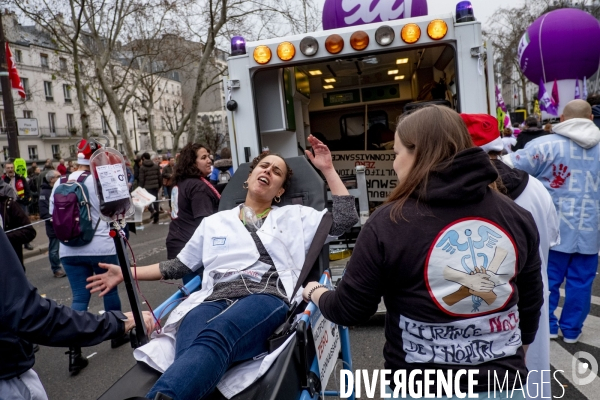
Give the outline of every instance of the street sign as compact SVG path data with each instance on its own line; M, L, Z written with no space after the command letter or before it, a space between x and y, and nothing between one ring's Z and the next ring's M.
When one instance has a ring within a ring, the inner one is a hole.
M39 132L37 119L33 118L17 118L18 136L39 136Z

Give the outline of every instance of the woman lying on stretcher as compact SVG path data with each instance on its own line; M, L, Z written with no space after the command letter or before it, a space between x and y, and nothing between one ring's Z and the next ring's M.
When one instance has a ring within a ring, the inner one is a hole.
M275 155L262 155L253 160L248 178L244 185L248 190L244 204L231 210L222 211L204 219L188 243L176 259L136 269L139 280L179 279L187 273L203 268L202 289L191 295L171 313L163 331L156 339L135 351L136 358L164 372L146 397L153 398L159 392L175 399L200 399L211 393L231 364L252 358L267 351L267 340L276 328L284 322L289 306L301 293L292 293L311 242L322 217L326 212L299 205L276 207L293 173L283 158ZM309 159L324 175L333 195L333 225L330 231L330 236L338 236L359 221L352 198L334 169L329 148L311 135L309 141L315 153L306 152ZM120 266L106 264L99 264L109 272L89 278L88 288L103 295L122 281Z

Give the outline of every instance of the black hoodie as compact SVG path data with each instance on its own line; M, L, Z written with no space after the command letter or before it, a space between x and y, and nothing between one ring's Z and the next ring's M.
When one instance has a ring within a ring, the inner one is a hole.
M517 142L512 148L513 152L524 148L528 142L538 138L552 133L538 128L528 128L521 131L517 138Z
M529 174L526 172L518 169L512 168L507 165L500 159L492 159L492 162L496 168L504 185L507 190L507 194L512 200L516 200L524 191L529 181Z
M66 347L71 346L92 346L108 339L123 336L124 324L120 319L125 316L119 311L108 311L101 316L86 312L76 311L66 306L58 305L54 300L43 298L27 279L23 270L3 230L0 228L0 253L2 257L0 264L2 271L0 278L0 380L13 378L22 374L31 368L35 361L32 343L50 346Z
M538 231L531 215L504 195L489 188L498 175L487 154L477 147L457 154L448 167L430 174L426 189L415 192L406 202L395 223L391 218L392 204L385 205L373 213L359 235L354 251L343 278L335 291L325 293L320 300L320 308L326 318L341 325L353 325L365 321L374 314L382 295L387 309L385 329L386 341L384 349L385 367L392 370L463 369L478 370L476 392L487 391L488 371L496 372L502 381L507 371L511 388L517 371L524 383L527 375L521 343L529 344L535 339L543 297ZM466 390L466 379L460 385Z

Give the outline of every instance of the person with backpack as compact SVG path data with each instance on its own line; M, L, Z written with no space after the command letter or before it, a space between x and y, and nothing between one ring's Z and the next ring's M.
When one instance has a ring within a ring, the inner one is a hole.
M85 287L87 278L95 274L101 274L106 272L97 265L101 263L119 263L113 240L109 235L109 224L100 220L99 203L95 187L95 178L90 171L90 157L101 145L82 139L78 146L78 169L67 178L63 177L53 188L50 198L50 212L55 233L60 242L59 249L61 262L69 280L73 296L72 309L79 311L87 311L91 295ZM82 356L80 347L69 347L69 372L74 375L87 366L88 360ZM121 311L121 302L116 289L106 294L104 301L105 311ZM125 335L111 340L111 347L115 348L129 342L129 335Z

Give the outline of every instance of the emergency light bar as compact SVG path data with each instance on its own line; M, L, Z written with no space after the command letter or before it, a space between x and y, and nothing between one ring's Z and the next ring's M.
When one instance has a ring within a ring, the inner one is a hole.
M453 18L433 19L426 17L416 17L409 22L395 21L388 21L389 25L383 25L376 28L365 25L363 30L356 31L351 28L339 28L336 33L329 33L326 37L302 36L289 37L278 43L277 38L250 44L250 50L253 54L253 60L259 65L265 65L274 62L273 53L277 54L276 63L295 61L299 53L303 59L316 57L322 44L327 54L321 52L319 56L346 54L353 51L374 50L378 47L384 47L392 44L397 34L403 43L411 45L416 44L426 44L442 40L447 37L454 23ZM244 54L237 47L244 47L244 53L246 44L242 37L234 37L232 41L232 56ZM461 2L458 7L467 14L473 12L469 2Z

